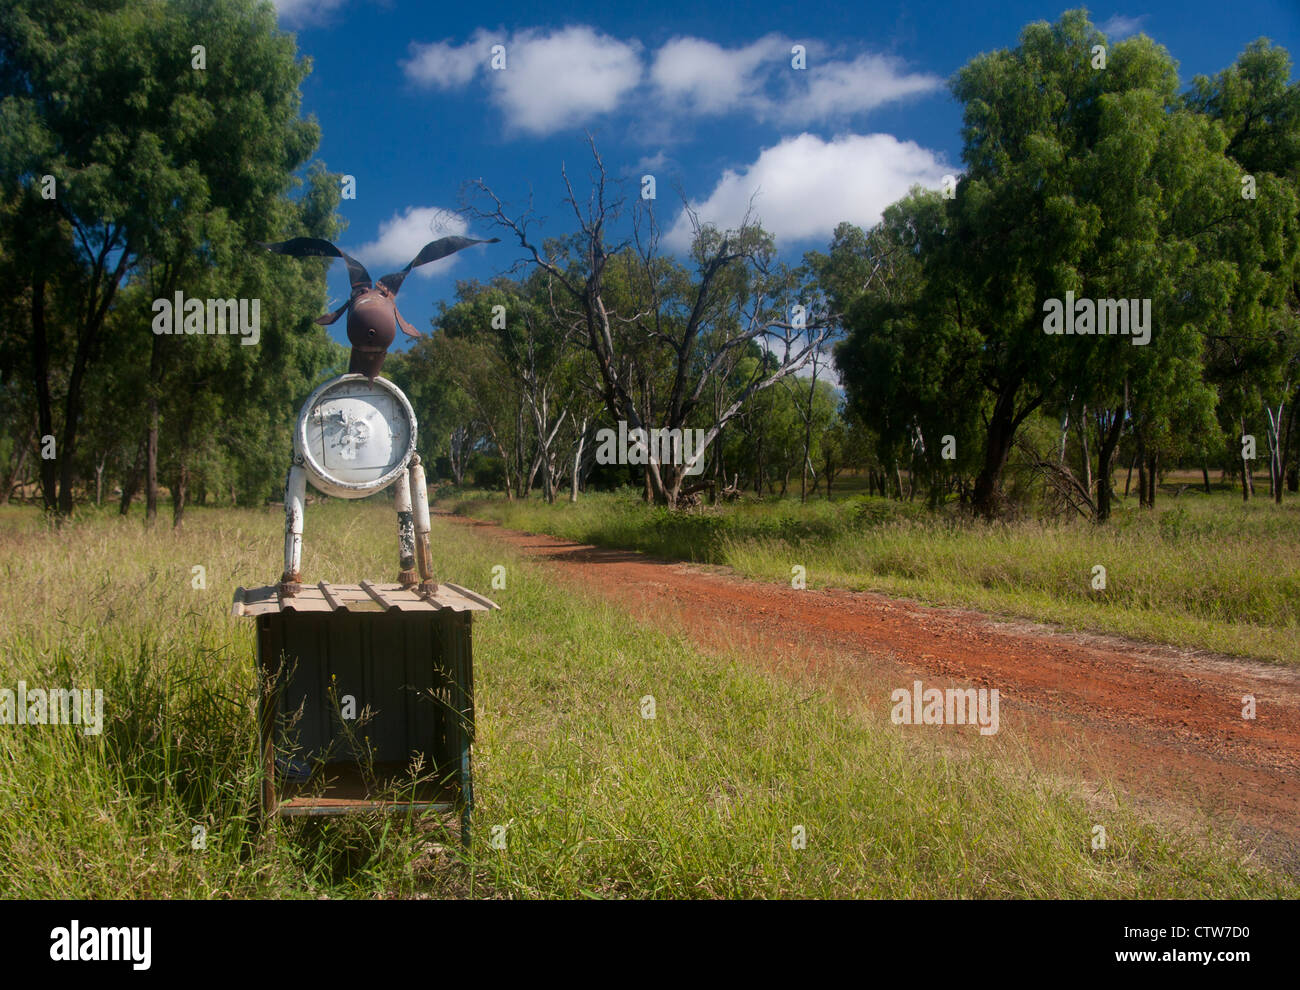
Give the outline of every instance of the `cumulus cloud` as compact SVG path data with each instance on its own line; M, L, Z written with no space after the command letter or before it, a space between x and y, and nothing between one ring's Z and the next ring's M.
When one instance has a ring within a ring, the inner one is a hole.
M806 132L763 150L755 162L739 170L727 169L706 199L690 204L703 220L725 229L738 227L753 201L754 217L781 243L815 238L828 239L838 223L845 221L868 227L876 223L887 206L905 195L913 184L937 189L944 174L954 171L931 151L887 134L845 134L828 141ZM672 250L688 250L692 235L689 217L683 210L663 239Z
M649 76L659 97L683 109L703 114L723 113L753 102L759 86L758 71L764 63L773 64L789 48L778 37L770 35L742 48L728 49L709 41L693 37L681 37L670 40L656 52Z
M406 77L415 83L440 89L453 89L468 84L479 70L489 65L492 45L504 42L502 38L495 38L483 29L479 29L465 44L457 46L446 41L411 45L411 58L402 64Z
M412 57L402 65L408 80L447 89L465 85L481 72L493 103L503 112L508 127L538 136L582 124L596 116L616 109L627 93L639 85L643 72L640 43L620 41L586 26L573 26L553 31L528 29L495 39L480 28L465 45L457 46L444 42L412 46ZM505 69L490 69L492 44L505 45Z
M1109 38L1113 40L1119 40L1135 34L1140 30L1147 15L1132 17L1116 14L1097 26Z
M789 121L805 121L822 120L866 112L888 103L937 90L944 82L935 75L907 72L901 60L888 56L864 54L850 61L828 61L822 64L809 64L805 85L794 87L777 109L782 119Z
M349 251L363 263L374 278L402 268L415 257L424 245L441 237L467 234L468 225L459 214L439 207L410 206L381 223L376 239ZM458 255L451 256L412 270L414 275L429 277L446 271L457 261Z
M511 129L539 136L579 125L624 107L640 96L639 104L670 120L737 113L801 127L819 122L844 119L908 97L938 90L944 83L937 75L909 71L899 58L863 53L846 60L818 42L808 42L806 69L792 68L792 41L772 34L731 49L700 37L678 36L665 43L646 61L639 41L616 39L583 24L552 31L533 29L494 34L480 28L462 45L446 41L412 45L410 58L402 64L407 78L416 85L449 90L480 80ZM490 69L492 45L505 45L506 68ZM643 123L664 125L646 117Z
M834 58L819 45L808 46L806 69L792 68L792 43L772 34L746 46L730 49L693 37L675 38L658 50L649 74L659 100L671 108L701 115L711 115L742 111L763 119L806 124L867 112L889 102L938 90L944 83L937 75L910 72L899 58L864 53L851 60Z

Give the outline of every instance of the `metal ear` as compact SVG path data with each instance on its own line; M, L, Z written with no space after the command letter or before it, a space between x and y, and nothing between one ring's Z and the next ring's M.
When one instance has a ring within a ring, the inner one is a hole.
M410 324L394 306L394 310L398 326L409 336L414 337L420 337L424 335Z
M363 265L330 242L320 238L301 237L275 243L255 242L266 249L278 254L300 257L338 257L345 261L353 290L369 288L373 285L373 280Z
M351 304L350 299L333 312L316 318L314 322L320 325L326 326L331 325L336 322L341 317Z
M401 271L383 276L379 281L395 297L408 273L414 268L443 258L475 244L499 242L499 238L485 239L474 239L458 236L449 236L426 244L412 261Z

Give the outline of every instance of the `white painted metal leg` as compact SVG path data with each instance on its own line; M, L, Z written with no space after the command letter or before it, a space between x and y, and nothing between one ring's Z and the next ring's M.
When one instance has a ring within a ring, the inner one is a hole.
M297 590L296 585L301 583L301 559L306 487L306 473L302 466L293 464L288 472L284 502L286 518L285 527L284 572L281 578L282 593L294 594Z
M395 492L395 508L398 516L399 558L400 571L397 582L404 586L416 585L417 579L415 569L415 539L413 523L411 490L407 472L403 471L397 476Z
M426 478L424 469L418 455L413 455L409 471L414 513L415 543L416 558L418 562L422 589L437 592L437 584L433 577L430 549L430 519Z

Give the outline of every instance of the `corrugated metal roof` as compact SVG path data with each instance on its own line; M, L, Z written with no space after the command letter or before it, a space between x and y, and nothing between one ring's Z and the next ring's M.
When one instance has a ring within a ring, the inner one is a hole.
M320 583L314 586L304 585L296 596L281 599L276 584L252 589L236 588L231 613L235 617L260 615L285 611L313 613L341 610L351 612L433 612L448 608L454 611L483 611L500 608L494 602L469 590L453 584L440 583L436 593L424 597L414 588L405 588L398 584L377 584L364 580L358 585Z

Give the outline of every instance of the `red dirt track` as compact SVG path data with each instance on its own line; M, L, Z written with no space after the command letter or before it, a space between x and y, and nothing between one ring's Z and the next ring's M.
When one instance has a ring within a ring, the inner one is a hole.
M586 546L546 536L509 531L482 521L458 519L546 564L557 580L601 595L659 628L683 631L707 651L733 651L759 665L830 686L838 696L855 697L888 724L891 691L919 680L927 687L986 687L1000 691L999 746L1020 747L1041 771L1079 782L1094 791L1100 781L1110 781L1153 814L1181 821L1208 815L1256 845L1263 858L1300 873L1300 671L1286 667L1198 654L1116 638L1068 633L1037 625L1004 621L977 612L925 606L876 594L829 590L802 590L738 578L714 568L659 561L635 553ZM917 730L945 734L942 741L974 746L993 740L964 725ZM1256 719L1243 719L1243 695L1255 697Z

